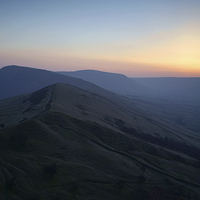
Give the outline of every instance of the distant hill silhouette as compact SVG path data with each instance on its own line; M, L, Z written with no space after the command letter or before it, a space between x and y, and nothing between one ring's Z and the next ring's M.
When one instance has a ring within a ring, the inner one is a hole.
M81 79L95 84L103 88L114 92L118 94L127 95L131 95L143 97L163 97L171 99L182 98L189 100L195 100L200 101L200 78L174 78L170 77L164 78L166 77L152 78L129 78L122 74L112 73L93 70L78 70L80 71L68 72L58 72L61 74Z
M147 85L150 89L155 90L157 95L174 98L183 98L187 100L194 100L199 101L200 99L200 77L185 78L173 77L164 77L162 78L159 77L155 78L133 78L131 79L147 87Z
M60 72L58 73L73 77L82 79L83 80L88 81L97 85L105 89L109 90L118 94L125 95L138 95L145 94L145 95L150 93L150 89L146 86L144 86L136 81L129 78L122 74L105 72L101 71L93 70L78 70L80 71L68 72Z
M56 83L66 83L86 90L97 94L101 94L101 92L105 93L106 91L95 85L86 81L68 76L63 75L56 73L50 71L32 68L12 65L13 66L7 66L0 69L0 99L6 98L28 93L33 92L49 85ZM110 95L109 93L108 91L108 95Z

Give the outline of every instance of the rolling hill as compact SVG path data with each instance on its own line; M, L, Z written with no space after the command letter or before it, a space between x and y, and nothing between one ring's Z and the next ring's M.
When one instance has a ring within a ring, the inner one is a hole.
M112 73L94 70L80 70L78 71L69 72L63 71L57 73L77 78L93 83L98 86L109 90L118 94L127 95L135 95L144 97L148 98L149 97L164 97L170 99L185 98L183 99L189 100L200 101L200 77L190 78L183 78L167 77L145 78L129 78L122 74Z
M59 73L73 77L79 78L83 80L88 81L97 85L105 89L124 95L130 99L135 103L140 104L140 110L144 111L152 116L156 117L173 124L182 126L198 133L200 133L200 125L199 121L200 115L200 78L176 78L171 77L149 78L129 78L121 74L111 73L92 70L79 70L81 71L67 72L59 72Z
M140 106L139 110L142 110L146 115L150 115L172 124L180 126L180 125L197 133L200 133L200 126L199 122L200 112L200 78L136 78L132 79L120 74L110 73L91 70L84 70L73 72L62 72L64 75L45 70L16 66L11 66L3 67L0 71L0 99L33 92L49 85L60 82L70 84L98 95L106 96L111 99L120 98L113 93L114 92L125 95L129 98L131 102Z
M199 158L200 135L179 126L175 126L147 115L140 109L140 105L134 104L128 99L117 95L113 97L107 95L107 91L101 95L95 94L68 84L58 83L46 87L35 92L6 99L0 100L0 121L5 125L0 128L0 175L1 179L0 186L0 199L7 199L130 199L200 199L199 189L200 187Z
M72 77L77 78L90 82L103 88L121 95L146 95L151 93L149 92L153 92L153 90L141 84L134 80L129 78L122 74L112 73L94 70L78 70L80 71L68 72L65 71L57 73L62 74Z
M0 99L6 98L33 92L52 84L59 83L66 83L86 90L97 94L101 94L102 90L101 88L93 84L83 80L63 75L53 72L45 70L38 69L26 67L24 67L12 65L13 66L7 66L0 69ZM105 93L105 90L103 90L103 93ZM107 94L110 95L110 93Z

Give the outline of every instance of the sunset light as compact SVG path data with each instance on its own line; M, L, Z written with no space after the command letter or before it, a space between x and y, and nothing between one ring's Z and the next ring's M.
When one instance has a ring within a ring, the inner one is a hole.
M119 72L131 77L168 76L200 76L200 2L195 0L189 1L182 0L172 1L151 1L143 0L139 2L129 1L102 1L98 3L93 1L35 1L29 2L21 0L19 1L0 1L0 40L1 44L0 49L0 67L12 64L41 68L55 71L64 70L94 69L111 72Z

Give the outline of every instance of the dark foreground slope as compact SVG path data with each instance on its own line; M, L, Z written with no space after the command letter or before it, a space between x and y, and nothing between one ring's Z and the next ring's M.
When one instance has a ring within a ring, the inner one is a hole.
M188 155L180 149L176 150L170 145L156 142L156 138L165 138L166 136L178 144L182 143L187 148L192 148L198 155L199 138L193 133L186 130L179 131L178 127L172 127L149 118L140 113L133 107L122 106L121 101L108 99L65 84L56 84L32 94L18 97L23 101L17 100L27 118L20 122L13 121L13 123L0 131L0 199L76 199L173 199L200 199L200 181L199 162L194 154ZM17 105L15 105L13 110L7 111L11 118L15 116L21 116L21 111L15 109ZM33 114L30 105L39 111ZM187 133L192 134L189 141Z

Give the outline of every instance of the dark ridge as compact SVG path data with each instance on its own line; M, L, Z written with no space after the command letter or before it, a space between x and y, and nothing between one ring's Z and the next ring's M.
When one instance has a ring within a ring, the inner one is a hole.
M72 85L79 88L99 94L100 93L105 92L103 89L93 84L83 80L76 78L64 75L49 71L45 70L31 68L13 65L11 66L7 66L0 69L0 99L7 98L23 94L34 92L43 88L50 85L58 83L64 83Z
M36 105L40 103L42 100L43 99L46 97L48 89L47 91L47 88L43 88L43 89L37 91L32 94L31 93L30 100L30 101L32 105Z

